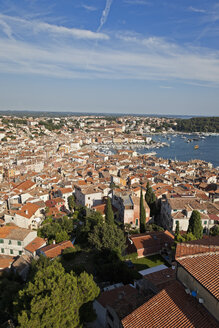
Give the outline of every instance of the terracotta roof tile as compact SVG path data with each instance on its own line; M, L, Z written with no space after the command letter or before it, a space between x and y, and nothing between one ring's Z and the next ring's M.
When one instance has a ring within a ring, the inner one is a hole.
M57 244L54 244L46 246L41 248L41 250L46 256L50 258L54 258L60 255L61 255L62 251L67 248L71 247L74 248L73 244L68 240L69 241L64 241Z
M177 281L175 281L133 312L122 320L123 328L143 328L147 327L156 328L183 328L187 327L200 328L214 328L218 327L218 323L214 319L205 309L202 305L200 305L191 295L187 295L182 285Z
M30 251L28 252L35 253L33 252L40 248L44 245L46 244L46 243L45 239L38 237L37 237L25 247L25 250Z
M177 259L177 262L184 268L203 286L218 300L219 300L219 252L216 253L200 254L186 257L181 259Z

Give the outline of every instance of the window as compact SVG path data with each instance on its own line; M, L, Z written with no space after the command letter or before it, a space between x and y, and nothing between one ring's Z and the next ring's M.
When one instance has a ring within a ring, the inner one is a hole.
M11 248L10 250L10 254L13 254L13 250Z
M19 251L19 255L22 255L22 251Z
M4 253L4 248L1 248L1 253Z
M20 246L21 246L21 241L17 241L17 245Z
M178 222L180 221L176 220L176 224L180 223Z
M2 239L0 239L0 243L4 243L4 240Z
M10 239L8 243L10 246L12 243Z
M204 221L204 224L207 225L207 221Z
M136 221L135 225L138 226L138 219L136 219Z

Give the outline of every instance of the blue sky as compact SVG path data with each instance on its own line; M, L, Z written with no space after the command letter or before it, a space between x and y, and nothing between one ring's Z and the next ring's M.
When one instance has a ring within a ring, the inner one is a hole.
M218 115L219 111L219 1L207 0L105 0L0 0L0 109L65 111L161 114Z

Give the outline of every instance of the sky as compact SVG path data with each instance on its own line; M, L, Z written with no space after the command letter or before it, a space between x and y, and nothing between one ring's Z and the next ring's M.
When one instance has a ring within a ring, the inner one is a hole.
M0 0L0 110L29 110L114 113L196 115L219 115L219 1L209 0L61 0Z

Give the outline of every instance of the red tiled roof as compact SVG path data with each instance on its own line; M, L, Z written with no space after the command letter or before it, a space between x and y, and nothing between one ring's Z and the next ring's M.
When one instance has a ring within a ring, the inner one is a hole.
M181 259L177 259L177 262L184 268L203 286L216 298L219 300L219 252L216 253L200 254L186 257Z
M5 255L0 255L0 270L3 270L7 268L10 268L11 265L14 260L14 257Z
M24 205L23 206L20 210L16 212L17 214L27 218L30 219L35 213L39 208L40 207L33 203L28 203Z
M68 240L69 241L64 241L57 244L54 244L46 246L42 248L41 249L41 250L46 256L50 258L54 258L60 255L61 255L62 251L67 248L71 247L74 248L73 244Z
M182 285L177 281L175 281L133 312L122 320L123 328L144 328L148 327L159 328L188 328L186 327L195 328L214 328L218 327L218 323L214 319L205 309L203 306L198 303L196 299L189 295L187 295Z
M133 243L132 245L129 245L128 252L135 252L136 250L145 249L146 253L148 254L152 254L160 251L163 246L164 248L165 244L165 243L172 244L174 241L174 237L167 231L163 232L154 232L143 234L139 234L130 236L129 239L131 239Z
M174 270L172 267L155 272L152 273L145 276L143 277L147 280L148 280L160 290L167 286L171 281L176 280L176 266L174 266Z
M26 181L21 183L15 187L17 189L23 191L25 191L29 189L35 185L35 183L30 180L28 180Z
M37 237L25 247L26 250L32 253L41 247L46 243L45 239L38 237Z
M209 237L205 236L207 237L201 238L203 239L195 240L190 242L177 244L175 257L176 259L184 256L210 252L214 252L219 251L219 236Z

